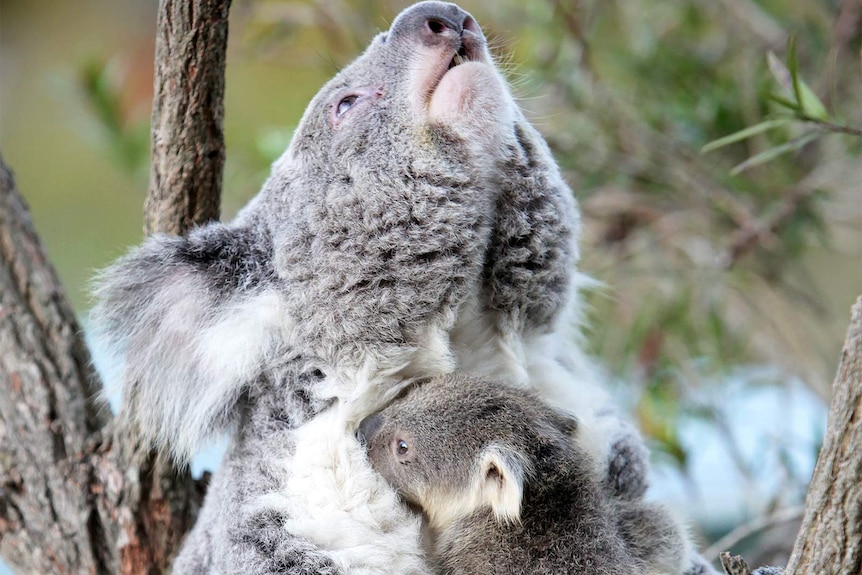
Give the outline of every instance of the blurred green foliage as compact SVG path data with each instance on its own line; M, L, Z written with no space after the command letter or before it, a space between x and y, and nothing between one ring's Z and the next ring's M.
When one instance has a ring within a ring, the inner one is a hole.
M90 108L91 117L96 128L98 145L123 169L138 179L145 177L148 171L149 159L149 124L138 118L132 118L124 111L122 90L124 81L120 62L116 59L110 61L94 55L80 65L78 79L82 94Z

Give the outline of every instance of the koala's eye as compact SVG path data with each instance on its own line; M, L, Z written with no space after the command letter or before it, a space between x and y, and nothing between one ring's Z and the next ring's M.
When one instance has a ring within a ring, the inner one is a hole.
M407 442L402 439L396 440L396 453L401 456L409 454L409 446Z
M351 95L343 98L339 101L336 107L335 112L336 117L340 117L352 107L356 102L359 96L355 95Z

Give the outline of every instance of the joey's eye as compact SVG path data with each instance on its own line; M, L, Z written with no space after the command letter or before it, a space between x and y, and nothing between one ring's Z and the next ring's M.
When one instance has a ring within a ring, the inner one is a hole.
M339 101L336 107L335 113L337 118L343 115L347 111L357 102L358 96L354 95L350 95L343 98Z
M409 451L409 445L402 439L396 440L396 453L401 456L406 455Z

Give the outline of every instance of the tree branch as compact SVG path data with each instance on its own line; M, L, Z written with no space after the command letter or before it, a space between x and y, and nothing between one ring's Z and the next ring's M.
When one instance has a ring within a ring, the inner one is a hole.
M225 152L223 133L223 103L230 0L160 0L156 49L156 72L152 121L152 163L149 189L145 205L145 233L160 232L181 235L194 225L218 219Z

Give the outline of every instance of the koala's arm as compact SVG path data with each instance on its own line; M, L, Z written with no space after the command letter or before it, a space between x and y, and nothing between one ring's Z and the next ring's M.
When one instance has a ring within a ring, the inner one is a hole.
M572 191L565 182L543 138L522 116L514 125L516 146L502 168L501 192L485 270L489 306L503 315L503 321L513 323L513 328L524 333L549 331L572 297L578 277L574 266L578 260L577 239L579 232L579 219Z
M310 397L310 389L319 384L319 375L305 370L299 362L284 361L268 370L238 402L235 409L241 422L233 436L219 468L214 474L196 524L186 539L171 569L174 575L220 574L225 575L309 575L313 574L340 575L343 571L329 554L306 538L291 533L286 527L294 510L266 501L272 494L284 493L295 459L294 430L320 408Z
M94 293L97 301L90 320L99 346L123 366L123 413L146 440L158 447L170 449L176 460L185 461L204 439L228 425L232 407L247 383L253 380L277 342L279 296L273 288L271 256L272 249L262 226L257 226L251 217L237 225L211 224L194 230L186 237L153 236L99 275Z
M682 575L719 575L719 572L702 556L693 550L689 563L689 567L680 574ZM769 569L776 569L774 568L766 568L766 571L757 570L751 574L754 575L781 575L782 571L769 571Z

